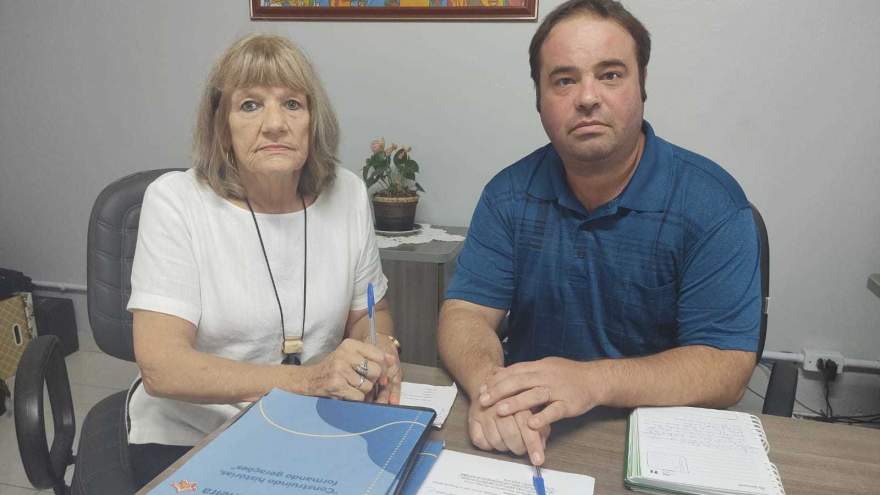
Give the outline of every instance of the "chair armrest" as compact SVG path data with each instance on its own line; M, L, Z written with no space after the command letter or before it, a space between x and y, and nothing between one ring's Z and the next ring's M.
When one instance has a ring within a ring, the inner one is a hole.
M44 489L63 486L66 467L74 461L72 449L76 428L70 386L60 340L54 335L44 335L32 340L21 357L16 374L14 392L14 414L17 439L22 462L28 479L35 488ZM46 435L44 411L44 382L49 397L54 425L54 434L50 450Z
M799 371L796 363L788 362L777 362L771 366L771 372L766 392L762 413L772 415L788 417L792 416L798 379L798 375Z

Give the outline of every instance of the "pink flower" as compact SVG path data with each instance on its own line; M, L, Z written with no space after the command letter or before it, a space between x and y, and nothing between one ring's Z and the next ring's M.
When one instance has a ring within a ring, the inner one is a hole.
M370 145L371 150L373 154L377 153L384 150L385 143L384 138L377 138L372 141Z

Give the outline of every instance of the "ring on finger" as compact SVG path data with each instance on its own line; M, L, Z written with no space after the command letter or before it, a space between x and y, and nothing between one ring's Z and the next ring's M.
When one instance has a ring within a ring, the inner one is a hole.
M369 371L368 362L366 358L365 358L362 363L359 364L355 369L356 372L363 377L367 376Z
M358 383L358 384L354 387L359 389L363 385L365 381L365 378L362 374Z

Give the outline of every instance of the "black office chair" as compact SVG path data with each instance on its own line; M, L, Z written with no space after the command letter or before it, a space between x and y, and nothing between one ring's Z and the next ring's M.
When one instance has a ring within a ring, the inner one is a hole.
M762 409L762 414L791 417L793 410L798 379L798 369L796 363L786 362L777 362L772 365L770 376ZM756 355L756 364L760 364L764 349L767 331L770 298L769 285L769 257L770 253L769 240L765 223L762 216L754 204L750 204L758 233L760 253L761 287L761 314L759 346Z
M72 448L76 429L70 387L63 355L57 336L39 336L29 344L20 361L15 380L14 408L16 431L21 458L29 481L37 489L53 489L56 495L118 494L135 494L127 448L126 407L126 392L122 391L103 399L89 411L82 426L77 453L73 455ZM87 260L88 304L89 321L97 344L104 352L121 359L134 362L132 335L132 318L126 307L130 292L130 274L136 243L141 203L146 187L159 176L174 169L165 169L137 173L123 178L107 186L96 199L89 222ZM48 392L54 424L54 438L49 449L45 430L43 394L44 383ZM71 486L66 486L64 478L66 468L75 463Z

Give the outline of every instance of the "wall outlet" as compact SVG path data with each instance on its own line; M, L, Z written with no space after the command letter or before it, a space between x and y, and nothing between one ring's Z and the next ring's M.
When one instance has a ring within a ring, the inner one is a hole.
M803 349L803 354L804 358L803 363L803 371L820 371L817 364L819 359L832 360L837 364L837 372L838 374L842 372L844 367L844 356L839 352L835 351L811 349Z

